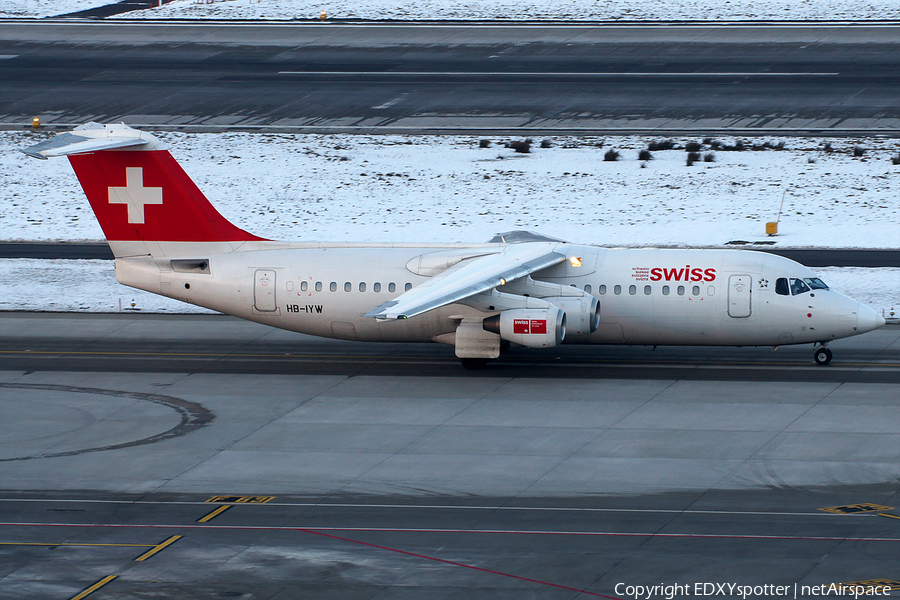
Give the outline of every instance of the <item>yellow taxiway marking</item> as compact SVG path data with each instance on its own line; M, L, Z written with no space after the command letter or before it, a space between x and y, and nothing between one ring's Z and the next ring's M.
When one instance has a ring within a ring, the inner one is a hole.
M878 517L879 516L886 517L897 519L900 519L900 516L886 513L879 513Z
M240 504L258 504L267 503L274 499L274 496L215 496L205 501L207 503L217 503Z
M882 587L887 587L892 590L896 590L900 589L900 581L887 579L874 579L870 580L848 582L841 585L871 587L877 586Z
M892 510L892 507L885 506L872 503L860 503L856 504L821 508L818 510L838 514L847 514L868 513Z
M154 555L167 547L183 537L182 535L174 535L157 545L147 552L134 559L137 562L144 561L148 559Z
M116 575L110 575L105 577L75 596L70 599L72 600L81 600L100 588L113 580L119 576Z
M211 520L222 513L231 508L231 505L224 505L219 507L203 517L196 521L200 523L205 523Z

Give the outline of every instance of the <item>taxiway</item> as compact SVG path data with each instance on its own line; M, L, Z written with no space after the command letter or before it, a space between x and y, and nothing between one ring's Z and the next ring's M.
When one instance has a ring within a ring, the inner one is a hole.
M896 101L900 29L895 23L696 24L282 23L99 22L5 21L0 29L0 125L10 128L27 125L35 115L52 126L123 120L135 126L209 131L226 129L319 132L378 132L683 133L872 135L900 132L900 113Z
M480 374L466 372L443 346L368 345L311 338L218 316L74 315L3 314L0 318L0 590L16 598L74 597L94 587L93 597L378 598L560 598L617 597L616 585L722 581L785 586L897 578L895 559L900 538L900 406L900 326L832 344L836 356L829 368L812 365L811 349L567 348L553 353L516 353Z

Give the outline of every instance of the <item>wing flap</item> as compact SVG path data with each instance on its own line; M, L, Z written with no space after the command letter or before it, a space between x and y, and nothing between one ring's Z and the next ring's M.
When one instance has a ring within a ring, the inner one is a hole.
M559 243L522 243L508 246L503 252L465 260L393 300L385 302L365 315L381 320L401 319L410 318L489 290L566 260L566 255L554 251Z

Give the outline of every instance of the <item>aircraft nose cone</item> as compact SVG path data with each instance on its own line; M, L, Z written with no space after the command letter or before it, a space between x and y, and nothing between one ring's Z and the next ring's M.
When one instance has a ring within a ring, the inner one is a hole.
M885 318L871 309L861 304L860 303L857 311L858 317L858 329L859 333L869 332L885 325Z

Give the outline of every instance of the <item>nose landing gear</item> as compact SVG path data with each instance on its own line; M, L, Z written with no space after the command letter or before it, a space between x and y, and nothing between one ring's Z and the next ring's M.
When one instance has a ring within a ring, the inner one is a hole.
M815 349L814 357L815 363L821 366L827 365L832 361L833 353L828 348L823 345Z

